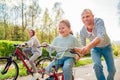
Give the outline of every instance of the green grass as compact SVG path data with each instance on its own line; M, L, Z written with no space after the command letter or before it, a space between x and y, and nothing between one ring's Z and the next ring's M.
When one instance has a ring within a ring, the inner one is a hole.
M83 60L79 60L75 65L75 67L87 65L87 64L91 64L92 63L92 59L85 59Z
M3 80L9 77L10 78L14 77L12 76L16 74L15 73L14 69L12 69L6 74L4 75L6 76L2 76L0 73L0 80ZM0 72L1 72L1 71L0 70Z
M93 63L92 62L92 59L89 57L84 57L87 59L80 59L75 65L75 67L83 66L89 64ZM114 58L118 58L120 56L114 56ZM104 61L104 59L105 58L101 57L101 60Z
M23 62L19 63L19 76L26 76L27 75L27 71L25 67L24 67L22 63Z

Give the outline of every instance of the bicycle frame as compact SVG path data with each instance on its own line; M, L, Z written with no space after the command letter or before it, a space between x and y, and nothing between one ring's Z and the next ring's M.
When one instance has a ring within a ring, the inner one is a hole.
M31 69L24 60L23 56L28 60L30 59L25 55L24 55L20 49L18 48L20 47L16 47L14 54L18 55L17 56L18 58L19 56L19 58L22 62L24 66L25 66L28 71L28 72L32 73L32 70Z
M22 53L19 48L20 47L16 47L14 54L12 56L8 57L8 60L6 61L8 61L3 71L2 70L2 74L5 74L8 70L12 62L14 61L12 57L16 55L18 56L16 57L19 57L21 61L22 61L24 66L26 67L28 71L32 73L31 69L29 67L26 63L23 58L23 55L28 61L29 59L29 58L23 54Z
M52 75L49 76L54 77L55 80L64 80L64 77L63 72L57 73L59 72L54 71Z
M14 54L18 56L16 57L20 57L19 58L22 62L23 64L26 68L29 73L33 74L35 72L33 72L31 67L26 64L28 63L25 62L23 57L25 57L25 60L26 58L29 62L29 58L24 54L22 52L19 47L16 47ZM40 73L44 73L45 70L43 69L39 69L38 72ZM37 65L38 65L38 63L34 63ZM44 60L46 58L45 56ZM43 59L42 57L41 61ZM41 45L41 47L42 47L42 46ZM39 58L40 58L40 57L39 56Z
M19 74L19 69L18 65L14 59L14 57L17 57L17 60L19 58L21 62L22 60L23 66L25 66L25 68L26 68L28 73L29 73L33 76L34 71L33 71L32 67L28 65L28 64L24 59L28 60L29 61L28 55L27 57L26 55L22 53L21 47L17 44L14 44L15 48L14 52L11 56L7 57L0 58L1 60L2 62L2 60L6 62L6 63L2 68L1 70L0 68L1 72L0 70L0 75L8 74L6 73L9 72L11 70L11 66L12 64L15 70L15 74L13 78L13 80L16 80ZM43 79L43 73L45 72L45 68L46 64L48 64L50 61L51 63L51 58L49 57L45 57L41 58L41 57L42 56L38 57L38 59L34 61L35 64L37 68L38 73L41 75L42 75L41 79L42 77ZM47 60L47 63L46 62Z

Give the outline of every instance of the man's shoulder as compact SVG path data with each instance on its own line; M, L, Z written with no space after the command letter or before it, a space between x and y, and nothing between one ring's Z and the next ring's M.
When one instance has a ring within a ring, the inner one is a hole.
M85 24L80 31L81 32L85 32L86 30Z
M101 18L94 18L94 21L95 23L103 21L103 19Z

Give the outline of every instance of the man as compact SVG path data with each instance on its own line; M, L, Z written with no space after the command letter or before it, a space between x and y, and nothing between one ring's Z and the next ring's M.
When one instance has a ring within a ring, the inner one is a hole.
M85 54L89 52L90 50L91 52L91 54L94 65L94 68L93 66L96 76L97 80L110 80L114 80L114 76L116 71L114 63L113 55L112 51L111 44L110 40L107 34L105 29L104 22L102 19L98 18L94 18L94 16L91 10L89 9L84 9L81 15L83 23L84 23L84 25L80 32L80 39L81 44L83 47L80 51L81 54ZM103 67L101 63L101 57L103 56L106 62L107 66L108 74L107 79L105 77L103 71ZM87 46L86 43L86 39L87 37L90 41L90 42ZM80 48L75 48L75 50L77 50Z

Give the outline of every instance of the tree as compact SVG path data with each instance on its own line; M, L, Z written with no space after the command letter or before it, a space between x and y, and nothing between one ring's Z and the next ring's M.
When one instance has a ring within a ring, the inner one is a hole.
M29 11L28 9L29 13L28 11L29 21L30 21L29 23L33 28L35 26L35 22L37 18L40 14L41 13L41 9L38 3L38 0L32 0L32 2L29 6Z
M0 20L3 20L4 24L4 28L5 34L4 32L5 36L4 34L4 39L7 39L8 33L8 25L7 25L8 13L7 15L8 7L6 5L6 1L4 0L2 0L1 7L1 11L2 19Z
M46 39L48 39L49 44L51 41L51 35L50 37L51 33L52 29L51 31L53 22L51 18L47 8L46 8L44 13L43 16L42 21L41 19L42 24L41 25L43 26L40 27L41 31L41 38L42 42L45 37L44 34L46 34Z
M54 33L55 37L58 35L57 26L60 20L61 20L64 13L64 12L61 7L61 3L56 2L54 5L53 9L53 13L54 17L53 15L54 19L53 22L54 20L54 29L55 35Z
M120 1L119 1L117 7L118 13L119 25L120 23Z
M36 28L39 33L41 34L39 34L40 38L39 36L40 41L44 41L45 40L50 43L54 37L56 37L58 35L57 26L59 22L62 18L64 12L63 11L60 5L60 3L55 3L52 10L53 10L53 11L52 15L46 7L45 12L44 10L43 14L41 18L41 13L42 11L39 4L38 0L0 0L0 39L13 40L23 40L21 41L27 40L28 36L27 38L27 27L30 26L33 28ZM31 1L31 3L29 2Z

